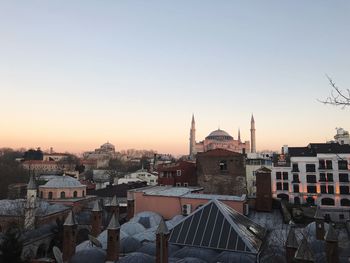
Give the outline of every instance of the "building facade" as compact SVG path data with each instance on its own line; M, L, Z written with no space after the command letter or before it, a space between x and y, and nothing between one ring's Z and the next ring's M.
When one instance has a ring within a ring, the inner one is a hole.
M226 195L235 195L240 196L246 193L245 159L243 154L222 149L215 149L209 151L197 154L196 164L197 166L197 177L198 185L204 188L204 193Z
M274 197L280 198L295 204L307 204L320 206L322 213L328 216L335 221L350 219L350 195L349 172L350 152L350 145L343 145L336 143L321 143L319 144L310 144L306 147L284 147L282 153L274 157L272 176L272 192Z
M196 164L192 162L188 161L178 161L178 162L158 164L157 169L159 175L158 182L159 185L180 186L185 186L183 187L192 186L197 186L196 168Z
M193 115L191 124L189 144L189 154L190 158L194 159L197 153L204 152L211 150L218 149L223 149L240 153L254 152L256 151L255 134L255 123L253 115L251 121L251 134L252 146L249 141L241 141L240 130L238 130L238 136L236 140L229 134L225 131L220 129L213 131L202 141L196 143L196 135L195 120Z

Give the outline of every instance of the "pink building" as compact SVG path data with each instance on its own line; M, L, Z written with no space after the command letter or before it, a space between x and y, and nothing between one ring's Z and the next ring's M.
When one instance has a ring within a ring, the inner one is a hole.
M187 215L194 211L201 206L213 199L216 199L224 203L233 209L243 214L245 213L246 195L238 196L220 195L202 194L203 188L197 187L182 187L160 186L152 186L143 188L128 190L128 200L134 200L134 214L145 211L150 211L155 212L161 215L166 219L170 219L179 214Z

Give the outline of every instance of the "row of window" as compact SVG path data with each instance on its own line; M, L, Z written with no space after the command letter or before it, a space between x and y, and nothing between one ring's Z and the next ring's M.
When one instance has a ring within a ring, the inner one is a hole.
M60 198L62 199L66 198L66 194L63 190L61 193L60 191ZM48 195L48 199L53 199L53 192L49 192ZM73 193L73 198L77 198L78 197L78 193L79 192L75 191ZM43 193L41 190L40 194L40 198L43 198ZM85 195L85 191L82 191L82 197L86 196Z
M319 181L322 182L333 182L333 173L320 173L319 176L320 177ZM289 180L288 172L276 172L276 180ZM346 173L339 173L339 182L349 182L349 175ZM316 177L316 175L312 174L308 174L307 173L306 178L307 183L315 183L317 182ZM299 179L299 175L297 174L293 174L293 182L296 183L300 182Z
M319 159L319 169L332 170L333 168L333 164L332 160L325 160L321 159L320 161ZM348 161L346 160L338 160L338 169L341 170L348 170ZM316 165L314 164L306 164L306 172L315 172L316 170ZM293 163L292 166L292 171L295 172L299 172L299 167L298 163Z
M160 177L164 177L169 178L176 176L174 175L179 176L181 176L181 170L176 170L176 172L174 171L168 171L160 172Z
M334 186L332 185L321 185L320 188L320 193L329 194L334 194ZM276 189L278 190L289 191L289 184L287 183L276 182ZM339 186L339 193L342 194L350 194L350 187L348 186ZM307 185L307 193L317 193L317 187L314 185ZM293 191L294 193L298 193L300 192L299 188L300 189L298 184L293 184Z
M334 206L335 204L335 200L332 198L325 197L327 198L321 198L321 205L325 205ZM343 206L350 206L350 200L346 198L344 198L340 200L340 205ZM307 197L305 202L311 205L315 205L315 199L311 197ZM289 196L286 194L280 194L276 196L287 201L289 201ZM294 203L296 204L300 204L301 202L301 201L300 197L294 197Z

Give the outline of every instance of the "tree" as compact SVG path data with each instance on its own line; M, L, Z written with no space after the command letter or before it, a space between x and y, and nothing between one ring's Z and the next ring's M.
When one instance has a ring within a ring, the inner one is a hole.
M0 248L2 253L1 260L1 262L22 263L21 257L23 246L23 244L21 240L21 232L19 228L15 225L11 225L6 231Z
M325 104L331 104L329 105L339 106L343 108L350 106L350 90L348 89L344 90L346 91L340 89L332 79L327 75L328 76L326 76L332 88L331 93L325 100L318 100L321 102Z

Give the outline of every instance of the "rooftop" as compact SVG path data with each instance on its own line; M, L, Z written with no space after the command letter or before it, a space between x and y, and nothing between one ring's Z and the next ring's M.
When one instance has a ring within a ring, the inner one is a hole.
M44 185L43 185L39 187L46 188L62 188L81 187L86 187L86 186L81 184L78 180L72 177L62 175L64 176L58 176L50 180Z
M201 187L183 187L163 186L147 186L149 187L145 187L131 190L128 191L135 192L142 192L146 195L165 196L184 196L184 195L203 190L203 188Z

